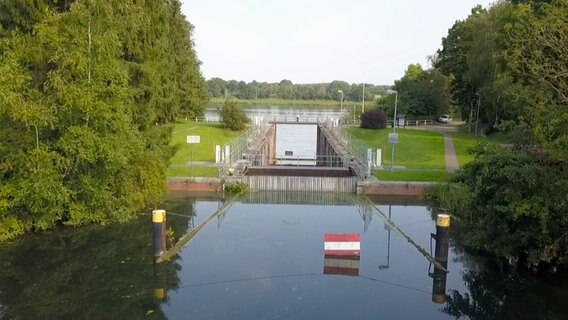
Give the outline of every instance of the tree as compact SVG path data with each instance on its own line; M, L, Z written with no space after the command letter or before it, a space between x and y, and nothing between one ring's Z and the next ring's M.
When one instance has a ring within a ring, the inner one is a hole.
M410 64L407 69L404 76L399 80L395 81L395 89L398 93L399 97L398 104L398 112L415 116L428 116L432 118L440 114L447 113L450 109L449 79L436 69L424 70L420 64ZM379 101L379 105L384 110L389 110L392 116L394 112L393 108L394 104L392 97L386 96Z
M467 226L464 230L464 243L468 249L482 250L498 257L520 262L536 270L544 266L566 265L568 261L568 204L564 198L568 191L568 172L564 169L568 156L568 98L568 75L566 38L568 34L568 24L565 17L568 10L568 0L532 1L528 4L498 3L488 10L475 9L467 19L456 23L444 41L444 46L436 65L441 71L453 77L452 92L455 99L471 116L474 104L480 109L479 117L498 124L497 129L504 131L514 144L512 149L480 147L475 150L475 159L458 172L455 180L460 186L463 211L457 213Z
M361 115L361 123L360 127L368 129L384 129L386 126L387 119L386 115L383 110L377 108L373 108L366 111Z
M220 116L220 120L224 125L232 130L242 130L250 120L241 105L236 101L231 99L227 99L221 109L218 110Z
M191 27L182 15L179 1L134 3L130 1L117 3L112 6L101 0L78 0L74 1L3 1L0 6L13 14L7 16L0 9L0 54L3 60L0 69L0 155L0 241L31 230L44 230L59 224L76 225L128 220L136 216L138 212L161 201L166 188L166 169L175 150L170 144L172 127L166 124L180 115L197 114L204 108L206 93L191 40Z

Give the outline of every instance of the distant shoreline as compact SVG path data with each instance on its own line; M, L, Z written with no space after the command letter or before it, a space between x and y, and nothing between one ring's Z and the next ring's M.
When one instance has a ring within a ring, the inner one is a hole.
M243 105L252 106L265 106L269 105L278 106L300 106L323 107L340 107L341 105L339 101L335 100L313 100L291 99L281 99L277 98L265 99L234 99ZM211 98L208 105L216 106L220 106L224 104L225 98ZM345 101L342 106L347 107L360 106L362 102ZM368 102L369 106L374 105L374 101Z

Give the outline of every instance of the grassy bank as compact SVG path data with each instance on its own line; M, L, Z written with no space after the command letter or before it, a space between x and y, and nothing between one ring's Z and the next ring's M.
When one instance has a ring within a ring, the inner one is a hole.
M409 181L416 182L441 182L450 181L451 175L449 172L441 170L411 170L391 171L387 170L378 170L373 173L379 180L388 181Z
M409 169L430 169L441 170L445 169L445 159L443 138L440 133L408 129L398 129L399 139L399 143L395 145L395 153L394 166L403 166ZM392 147L388 140L388 133L392 133L392 129L373 130L363 129L356 127L352 127L348 130L353 136L361 140L373 148L380 148L382 151L383 166L391 166Z
M373 173L381 180L388 181L448 181L452 174L445 172L445 159L443 137L441 133L408 129L399 129L399 143L395 145L395 166L404 166L408 170L378 170ZM214 151L215 145L224 145L241 133L228 130L219 124L189 121L176 123L172 143L178 145L179 149L172 159L172 163L168 171L168 176L189 176L189 164L191 157L191 146L186 143L186 135L200 135L200 144L194 144L193 157L194 164L191 171L191 177L218 177L217 168L211 165L214 160ZM391 145L388 141L388 135L393 129L370 130L352 127L348 129L352 135L374 148L382 149L383 167L389 168L391 164ZM460 167L473 159L467 151L479 141L492 141L482 137L477 137L462 133L452 133L456 152Z
M191 159L191 150L192 146L186 143L186 136L191 135L196 135L200 136L200 144L193 144L193 162L215 162L215 145L223 145L229 142L233 138L239 135L242 132L236 132L225 128L220 124L188 121L186 122L176 122L172 139L172 144L177 145L178 149L176 153L171 160L171 165L168 171L168 176L189 176L189 163ZM209 166L202 166L195 164L192 168L192 177L217 177L217 168Z

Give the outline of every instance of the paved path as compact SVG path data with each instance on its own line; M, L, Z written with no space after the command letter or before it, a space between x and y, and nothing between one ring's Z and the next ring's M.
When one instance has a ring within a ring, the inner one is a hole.
M459 169L459 163L458 163L454 145L453 140L449 133L452 132L457 132L457 127L452 125L431 125L427 126L408 127L406 128L421 130L432 131L437 132L443 135L444 141L444 149L445 155L446 171L453 172Z
M444 139L445 163L446 161L446 171L451 172L453 172L459 169L459 167L452 137L448 134L444 132L442 132Z

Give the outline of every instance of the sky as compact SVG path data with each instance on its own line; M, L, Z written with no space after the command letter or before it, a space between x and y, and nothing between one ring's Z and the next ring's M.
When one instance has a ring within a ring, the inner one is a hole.
M425 68L429 66L427 57L435 53L441 46L442 39L456 21L465 19L475 5L489 6L495 0L282 0L182 0L182 12L194 27L193 38L198 58L202 63L201 70L206 79L217 77L227 80L270 82L279 82L285 78L295 83L328 83L334 80L342 80L351 83L369 83L377 85L390 85L402 77L409 64L419 63Z

